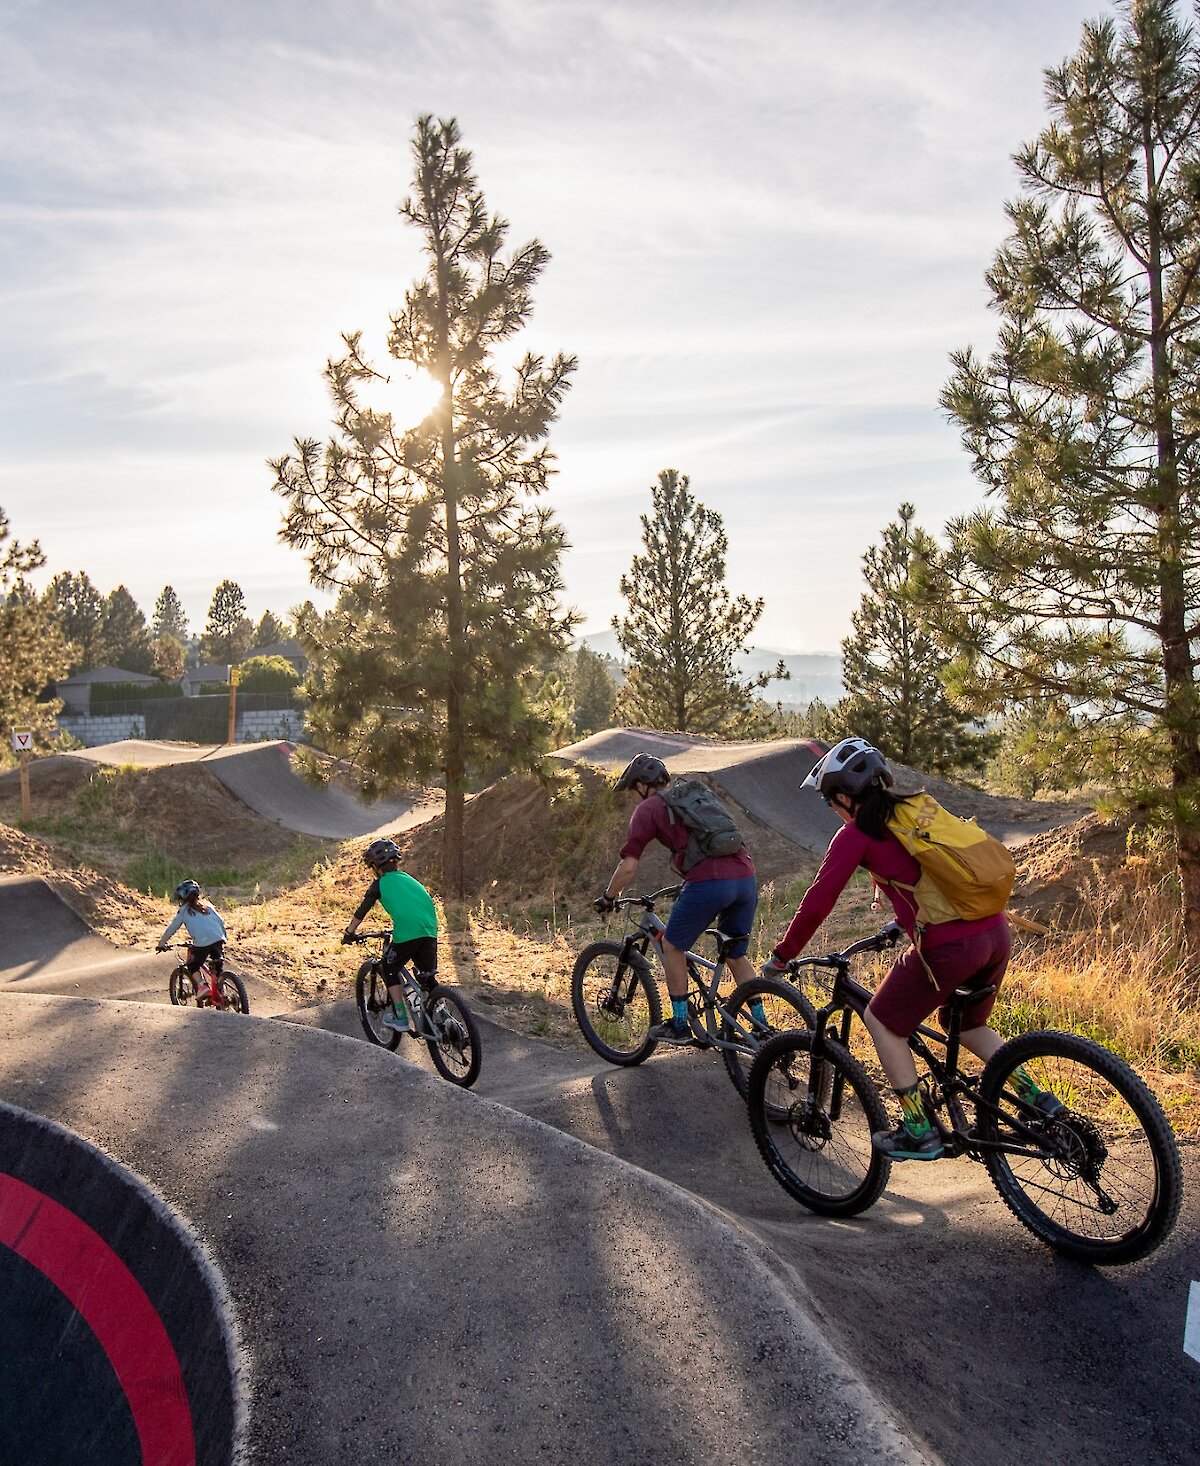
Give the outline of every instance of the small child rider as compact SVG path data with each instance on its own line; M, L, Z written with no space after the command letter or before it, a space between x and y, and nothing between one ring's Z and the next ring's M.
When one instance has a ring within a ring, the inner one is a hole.
M383 954L383 969L394 1011L382 1015L382 1025L397 1032L408 1031L408 1016L404 1001L404 989L396 971L402 963L410 963L421 986L428 990L436 981L438 920L435 906L426 888L414 878L399 869L400 850L392 839L375 840L363 854L364 863L375 872L375 876L341 938L344 943L352 941L361 922L378 901L392 920L392 937Z
M218 977L222 971L227 934L224 922L214 906L203 897L199 884L194 879L186 879L175 888L174 897L180 904L176 915L163 932L157 944L157 951L168 950L169 939L182 924L187 929L189 944L185 968L193 977L208 960Z

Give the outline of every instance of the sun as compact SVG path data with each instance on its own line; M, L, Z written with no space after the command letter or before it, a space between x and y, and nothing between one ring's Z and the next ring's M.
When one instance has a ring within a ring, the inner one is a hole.
M435 410L443 395L442 386L427 371L408 363L396 363L388 377L384 378L377 394L379 409L390 414L395 432L403 432L420 424Z

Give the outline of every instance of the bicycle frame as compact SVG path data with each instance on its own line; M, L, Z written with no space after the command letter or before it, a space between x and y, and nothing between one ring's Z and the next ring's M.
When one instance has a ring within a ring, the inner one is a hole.
M218 1007L228 1007L228 1002L219 991L219 976L211 964L212 958L206 958L192 976L194 980L200 977L204 978L204 987L197 986L196 993L198 1000L202 992L209 1003ZM191 943L175 944L185 953L191 950Z
M717 945L717 961L712 961L693 951L687 951L685 957L689 979L689 1014L694 1036L715 1049L740 1051L752 1056L758 1050L752 1036L721 1003L718 991L722 975L726 969L726 949L732 940L716 928L708 928L704 934L713 937ZM645 908L635 928L623 938L623 961L635 950L644 959L652 948L660 964L664 966L662 946L666 925L653 909L657 899L678 894L678 885L640 897L623 899L621 903L628 906L639 904ZM614 988L613 997L623 1003L632 999L636 986L636 974L631 972L625 992L618 994ZM722 1025L726 1025L738 1036L732 1043L720 1037ZM712 974L706 983L702 973Z
M437 1041L441 1036L434 1029L427 1004L427 994L417 981L415 975L407 963L399 963L394 975L404 991L404 997L413 1023L408 1031L414 1038L427 1041ZM361 942L376 941L380 943L379 953L371 959L386 989L389 975L383 967L383 954L391 937L391 931L359 933L358 938Z
M948 1155L965 1155L981 1162L986 1151L1038 1158L1046 1155L1045 1139L1015 1111L982 1099L977 1081L962 1073L959 1064L963 1003L951 1000L949 1030L944 1034L922 1023L908 1039L908 1046L923 1064L933 1085L927 1090L929 1113ZM831 969L834 975L829 1002L818 1009L813 1041L814 1055L835 1016L840 1014L834 1036L847 1049L855 1014L861 1019L874 993L850 976L850 958L865 951L882 952L896 946L902 932L891 923L872 936L852 944L843 951L822 957L800 958L787 965L797 976L803 967ZM983 1138L968 1122L961 1101L966 1096L978 1112L983 1110L1032 1143ZM834 1121L840 1118L844 1081L839 1072L829 1098L829 1114ZM809 1103L818 1103L822 1077L815 1064L809 1075ZM939 1112L943 1107L950 1123L945 1124ZM929 1044L945 1051L941 1058Z

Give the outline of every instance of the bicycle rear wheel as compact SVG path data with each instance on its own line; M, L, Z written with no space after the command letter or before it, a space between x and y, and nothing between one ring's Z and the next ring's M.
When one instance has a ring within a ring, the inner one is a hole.
M648 1038L649 1030L662 1020L661 999L648 964L637 952L626 955L625 944L602 940L583 949L576 960L571 979L572 1008L578 1025L589 1045L606 1061L623 1066L637 1065L652 1053L656 1043Z
M728 1074L739 1095L745 1100L748 1090L750 1068L755 1056L765 1041L777 1033L799 1028L812 1028L815 1024L815 1011L797 988L784 981L768 978L755 978L739 984L722 1004L730 1019L721 1021L721 1038L726 1043L743 1043L733 1025L734 1021L750 1034L748 1047L723 1049L722 1053ZM758 1022L750 1008L755 1000L761 1002L765 1024Z
M822 1037L818 1052L813 1051L814 1033L797 1030L770 1038L758 1052L750 1071L747 1101L752 1131L758 1148L772 1175L791 1196L810 1209L827 1216L853 1216L872 1206L886 1186L892 1162L872 1150L871 1133L888 1127L886 1110L866 1070L839 1042Z
M391 1011L392 1004L383 975L376 960L368 960L362 964L356 976L355 989L356 1002L365 1034L371 1042L394 1051L401 1041L402 1033L385 1026L382 1021L385 1014Z
M1098 1265L1125 1264L1146 1256L1167 1239L1182 1202L1181 1162L1174 1134L1156 1099L1130 1067L1099 1044L1076 1034L1047 1031L1026 1034L1009 1041L988 1062L981 1077L977 1124L981 1138L1028 1146L1028 1155L985 1151L986 1167L1003 1201L1023 1225L1042 1241L1073 1258ZM1064 1107L1051 1117L1018 1098L1015 1076L1019 1068L1043 1090L1052 1093ZM1036 1132L1038 1139L1028 1138L1007 1121L1013 1117ZM999 1115L987 1109L988 1104L1002 1108Z
M220 1011L228 1011L248 1014L250 1008L248 996L243 980L235 973L225 970L218 979L218 990L224 1001L224 1008Z
M196 981L182 964L170 973L169 984L169 993L171 1004L178 1006L196 1006Z
M426 998L426 1020L435 1035L427 1040L429 1051L435 1065L442 1077L464 1088L472 1086L479 1073L481 1061L481 1042L478 1028L474 1018L458 991L452 987L436 985Z

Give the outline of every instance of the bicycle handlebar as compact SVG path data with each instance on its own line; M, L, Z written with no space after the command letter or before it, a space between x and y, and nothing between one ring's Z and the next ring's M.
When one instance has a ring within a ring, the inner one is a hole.
M648 910L653 910L656 902L661 899L677 897L682 889L682 884L676 884L651 893L629 897L619 897L613 903L614 909L622 907L641 906Z
M364 943L368 941L384 939L390 940L393 932L389 929L366 932L360 931L350 935L343 935L342 940L343 944L353 944Z
M843 950L818 957L796 958L787 964L788 970L794 972L804 966L813 966L842 968L848 966L850 958L864 951L882 952L894 948L905 933L900 924L894 921L888 923L874 934L853 943Z

